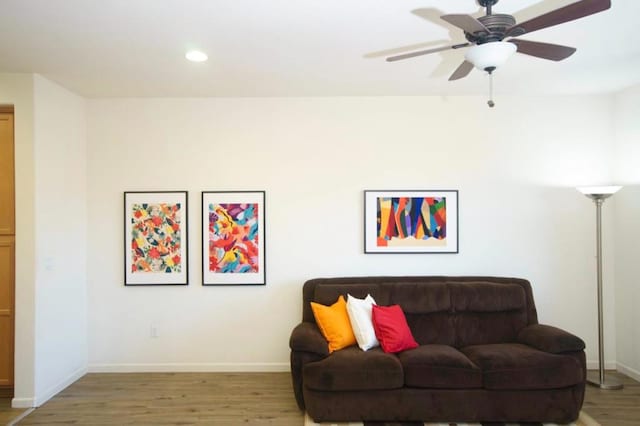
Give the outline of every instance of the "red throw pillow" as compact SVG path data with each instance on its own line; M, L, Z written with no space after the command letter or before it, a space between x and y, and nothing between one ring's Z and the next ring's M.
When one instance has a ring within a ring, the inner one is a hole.
M413 337L406 320L404 313L399 305L385 306L372 305L372 314L373 324L376 336L384 352L391 353L395 353L414 348L419 346Z

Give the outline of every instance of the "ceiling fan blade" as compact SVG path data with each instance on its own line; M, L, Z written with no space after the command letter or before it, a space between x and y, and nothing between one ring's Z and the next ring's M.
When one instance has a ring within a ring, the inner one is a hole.
M517 52L549 60L558 61L565 59L575 53L576 48L553 44L517 39L512 39L508 41L517 45Z
M403 54L386 58L386 61L391 62L411 58L418 56L444 51L452 49L458 49L464 47L470 46L470 43L463 43L459 44L424 50Z
M611 0L582 0L564 7L557 9L524 22L516 24L507 30L506 36L517 36L578 19L609 9L611 6Z
M461 14L447 14L440 17L444 20L457 27L462 29L466 32L472 34L478 32L482 32L489 33L489 30L479 21L471 15Z
M457 80L465 77L473 70L474 66L471 62L465 60L454 72L449 78L449 81Z

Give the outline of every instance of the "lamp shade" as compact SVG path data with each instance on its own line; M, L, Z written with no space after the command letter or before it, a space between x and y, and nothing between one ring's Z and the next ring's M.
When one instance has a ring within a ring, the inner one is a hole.
M591 195L613 195L623 187L621 186L610 185L608 186L589 186L577 187L577 190L583 194L588 196Z
M517 46L513 43L508 42L496 41L473 46L465 53L465 59L473 64L478 69L484 71L491 71L505 63L512 54L516 52Z
M189 61L194 62L202 62L207 61L208 57L205 53L197 50L191 50L187 52L186 52L185 56Z

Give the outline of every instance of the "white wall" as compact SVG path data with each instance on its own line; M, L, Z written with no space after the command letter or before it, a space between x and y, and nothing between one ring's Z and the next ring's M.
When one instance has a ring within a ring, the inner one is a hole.
M639 231L633 212L637 211L637 181L639 88L630 89L615 97L577 97L500 99L496 110L488 110L479 98L118 99L86 101L38 76L0 73L0 103L16 106L16 380L14 406L38 405L85 370L88 338L90 364L92 370L278 370L287 368L289 331L300 320L300 291L303 280L318 276L381 274L487 274L523 276L532 280L541 321L569 329L587 340L587 355L593 367L597 354L593 205L573 190L573 185L616 181L628 186L605 206L605 229L616 226L615 260L605 264L605 280L613 281L615 267L617 306L611 291L606 291L606 360L635 375L639 370L637 319L637 264L632 258ZM189 189L190 193L190 285L186 287L125 288L122 284L122 194L123 190ZM267 287L200 287L199 190L262 189L267 190ZM362 250L362 189L400 189L404 188L455 188L460 190L460 255L363 255ZM605 256L613 260L612 236L605 233ZM89 266L88 288L83 285L85 255ZM616 155L610 159L613 130L617 135ZM159 338L149 338L149 326L158 327ZM85 114L88 121L88 145L85 149ZM88 331L85 293L89 291ZM609 159L616 169L609 174Z
M15 197L16 219L16 279L15 354L15 381L13 406L27 407L33 405L35 390L34 365L35 347L35 234L34 224L35 181L33 121L34 98L33 91L33 75L23 74L0 74L0 104L14 105L15 179L16 193Z
M27 74L0 74L0 104L14 105L15 122L16 208L16 303L14 407L28 407L40 405L87 370L86 269L86 143L85 104L83 99L37 75ZM72 267L66 266L71 258Z
M618 369L640 381L640 330L637 326L640 322L640 263L638 259L638 250L640 238L640 163L640 86L636 86L618 94L615 99L615 119L616 142L614 170L616 181L625 186L613 199L615 207L615 261L617 332Z
M603 96L502 98L494 110L487 109L483 98L391 97L369 98L104 99L88 101L88 231L89 367L93 371L192 370L287 370L289 333L301 316L301 286L306 279L322 276L394 274L488 274L527 277L533 284L540 320L572 331L587 340L587 358L593 362L597 356L594 208L573 186L610 181L609 164L613 131L611 98ZM123 287L123 190L189 190L190 222L190 286L181 287ZM263 287L201 287L200 190L266 190L267 285ZM364 189L458 189L460 193L460 253L455 255L363 255L363 193ZM615 362L615 322L613 293L607 292L607 361ZM611 237L606 236L605 256L613 256ZM150 338L149 327L156 326L160 337ZM605 205L605 222L610 223L610 205Z
M39 76L34 78L35 177L36 286L35 405L40 405L81 376L87 371L87 343L86 255L87 251L86 234L87 213L86 202L86 137L85 100L63 88Z

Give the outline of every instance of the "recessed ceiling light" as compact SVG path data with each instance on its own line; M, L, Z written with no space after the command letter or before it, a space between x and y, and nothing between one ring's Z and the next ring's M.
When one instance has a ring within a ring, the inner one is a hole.
M203 52L195 50L192 50L187 52L185 56L189 61L196 62L203 62L207 60L208 56Z

